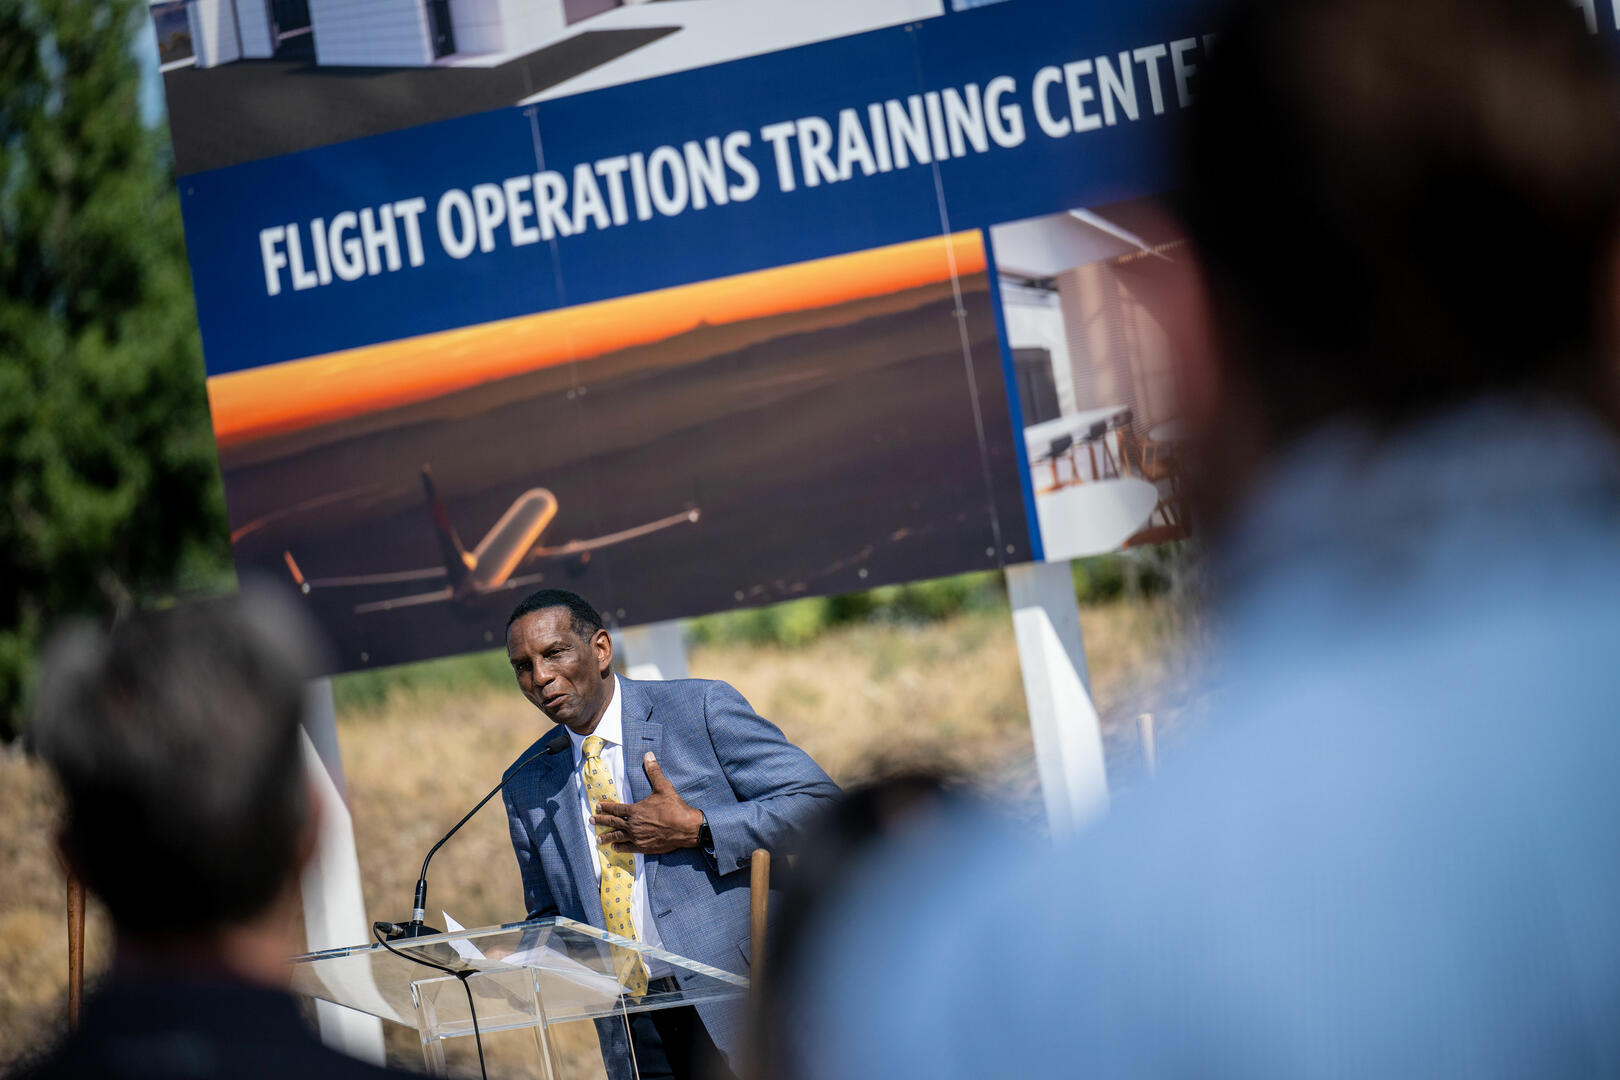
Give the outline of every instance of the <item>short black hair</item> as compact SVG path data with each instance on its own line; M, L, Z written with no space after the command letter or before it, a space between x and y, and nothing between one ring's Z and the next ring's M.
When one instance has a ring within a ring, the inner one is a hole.
M132 615L108 631L83 623L58 631L46 649L29 740L60 781L65 798L64 848L90 890L102 899L119 931L155 936L205 931L247 922L268 908L296 873L310 813L299 729L304 714L306 685L318 666L308 643L313 630L287 601L263 593Z
M572 631L587 641L598 631L604 629L604 623L596 608L579 595L567 590L548 588L536 591L525 598L514 608L506 623L506 632L519 619L532 613L556 607L565 607L570 611Z
M1485 394L1530 392L1611 413L1612 260L1620 223L1620 95L1607 41L1587 32L1578 8L1557 0L1250 0L1233 7L1199 77L1181 148L1180 211L1204 267L1232 371L1257 394L1276 442L1288 441L1339 416L1392 428Z

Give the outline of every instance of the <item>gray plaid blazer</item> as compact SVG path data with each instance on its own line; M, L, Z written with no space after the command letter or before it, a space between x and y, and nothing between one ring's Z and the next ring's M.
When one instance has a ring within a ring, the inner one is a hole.
M641 801L652 793L639 759L650 749L680 797L706 814L714 838L713 856L695 847L645 858L650 913L667 951L744 975L749 966L749 865L752 851L762 848L778 856L792 851L802 826L839 791L823 770L728 684L712 680L636 681L620 677L628 800ZM600 927L604 922L581 809L571 786L572 752L543 755L505 777L504 798L529 916L559 915ZM715 1044L735 1062L744 1033L741 1001L734 1006L704 1005L698 1011ZM610 1075L628 1075L629 1056L622 1025L599 1025ZM519 760L553 738L566 737L560 725L548 730Z

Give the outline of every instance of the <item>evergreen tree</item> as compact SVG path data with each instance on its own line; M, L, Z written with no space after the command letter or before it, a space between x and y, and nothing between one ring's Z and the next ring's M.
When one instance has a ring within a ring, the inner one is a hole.
M30 669L43 633L63 615L108 613L120 607L229 583L228 537L203 383L203 367L166 132L143 126L136 101L140 77L131 42L149 12L141 0L5 0L0 3L0 735L19 730Z

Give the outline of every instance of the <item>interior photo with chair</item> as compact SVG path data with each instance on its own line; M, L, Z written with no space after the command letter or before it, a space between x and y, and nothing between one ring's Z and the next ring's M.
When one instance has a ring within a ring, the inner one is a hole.
M1007 336L1012 357L1036 507L1047 558L1070 558L1183 538L1188 533L1181 480L1187 454L1173 386L1173 337L1168 328L1175 315L1163 279L1184 243L1156 206L1132 201L1092 210L1080 209L999 226L991 230Z

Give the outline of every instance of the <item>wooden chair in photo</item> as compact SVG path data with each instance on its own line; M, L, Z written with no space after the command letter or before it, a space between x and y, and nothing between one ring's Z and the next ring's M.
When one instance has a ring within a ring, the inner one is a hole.
M1161 496L1153 516L1162 518L1164 525L1179 529L1183 524L1179 509L1180 495L1180 465L1178 448L1175 444L1144 439L1140 443L1142 477L1157 486L1162 481L1168 481L1171 493Z
M1136 438L1134 431L1134 410L1127 408L1113 416L1108 422L1109 431L1114 434L1119 449L1118 470L1121 476L1139 476L1139 469L1133 462L1133 453Z
M1066 458L1069 462L1072 482L1080 482L1077 467L1073 454L1074 440L1072 435L1064 434L1053 439L1046 453L1035 459L1032 465L1050 463L1052 481L1049 487L1037 493L1059 490L1064 485L1059 477L1058 460Z
M1118 477L1120 472L1107 438L1110 428L1109 421L1098 421L1088 429L1084 438L1084 444L1087 450L1093 480ZM1102 454L1100 470L1098 452L1099 448Z

